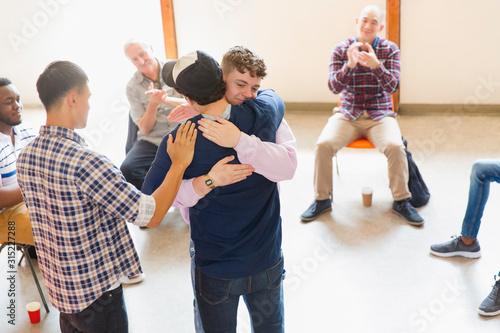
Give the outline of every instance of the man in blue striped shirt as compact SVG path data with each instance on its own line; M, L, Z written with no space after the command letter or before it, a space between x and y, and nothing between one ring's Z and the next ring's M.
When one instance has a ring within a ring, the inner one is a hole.
M27 128L22 125L22 113L23 107L20 98L20 93L8 78L0 78L0 242L14 241L18 243L34 245L29 215L23 200L21 192L17 182L16 165L17 158L22 148L35 138L31 128ZM9 240L9 231L11 231L11 237Z
M39 77L36 88L47 113L46 125L41 127L39 136L23 149L18 160L18 181L30 214L35 242L38 253L38 263L46 284L50 301L60 313L61 332L128 332L128 321L120 279L125 276L133 276L142 273L138 255L127 227L126 221L140 226L157 227L175 199L185 170L192 160L196 135L194 124L187 123L182 125L174 143L171 136L167 141L167 152L175 162L158 189L150 195L143 194L134 186L126 182L120 170L104 156L88 148L82 137L73 130L85 128L88 116L90 92L87 75L78 65L67 61L57 61L50 64Z

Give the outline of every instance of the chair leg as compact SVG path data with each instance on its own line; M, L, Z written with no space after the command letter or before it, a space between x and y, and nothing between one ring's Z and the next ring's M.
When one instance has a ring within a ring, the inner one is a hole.
M29 257L28 248L32 245L23 245L22 247L23 251L22 251L27 260L31 270L34 279L39 292L41 298L47 313L51 312L50 311L45 298L43 292L41 288L35 271L32 262L30 255Z
M17 245L18 249L21 250L22 255L19 261L18 266L20 266L22 261L25 256L25 254L24 247L20 245Z
M335 155L336 167L337 175L339 175L339 171L338 160L338 156L337 154Z

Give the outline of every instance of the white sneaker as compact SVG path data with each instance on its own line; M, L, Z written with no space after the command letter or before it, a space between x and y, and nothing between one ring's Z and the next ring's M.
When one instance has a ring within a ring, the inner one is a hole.
M139 283L143 281L145 277L145 273L143 273L130 277L122 277L120 280L122 284L135 284Z

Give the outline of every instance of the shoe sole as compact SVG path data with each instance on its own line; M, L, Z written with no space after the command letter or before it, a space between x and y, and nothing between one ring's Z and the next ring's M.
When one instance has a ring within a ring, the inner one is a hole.
M310 222L320 217L322 214L332 211L332 210L331 206L330 208L326 209L319 214L315 217L309 218L305 218L301 217L301 221L304 222Z
M449 258L450 257L463 257L471 259L476 259L480 257L481 256L481 252L480 251L476 252L456 251L454 252L442 253L431 250L430 253L436 256L441 257Z
M131 279L127 277L123 277L121 280L121 283L126 285L130 285L139 283L143 281L145 277L145 274L141 274Z
M399 213L394 210L392 210L392 213L400 217L405 220L405 222L411 225L416 226L422 226L424 223L424 221L416 222L412 221L408 221L403 215Z
M478 309L478 312L480 315L490 317L495 316L500 314L500 310L493 312L486 312L480 309Z

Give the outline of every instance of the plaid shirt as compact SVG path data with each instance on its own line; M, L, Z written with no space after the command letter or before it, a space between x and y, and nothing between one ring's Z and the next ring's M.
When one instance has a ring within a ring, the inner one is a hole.
M379 120L384 117L394 115L391 96L399 88L400 70L400 52L396 44L385 39L381 39L377 37L372 46L377 57L380 62L380 66L374 70L370 68L359 65L352 69L347 66L348 59L347 50L350 45L358 39L351 38L336 45L332 52L329 70L329 88L335 94L341 94L340 112L351 120L356 120L365 110L374 121Z
M113 285L123 276L131 276L139 274L142 270L126 221L139 225L146 225L154 213L155 205L154 199L141 193L134 187L126 182L121 173L107 158L87 148L80 135L64 127L41 126L40 135L22 150L17 163L19 184L30 216L38 257L39 266L45 281L51 302L60 312L69 313L81 312Z

